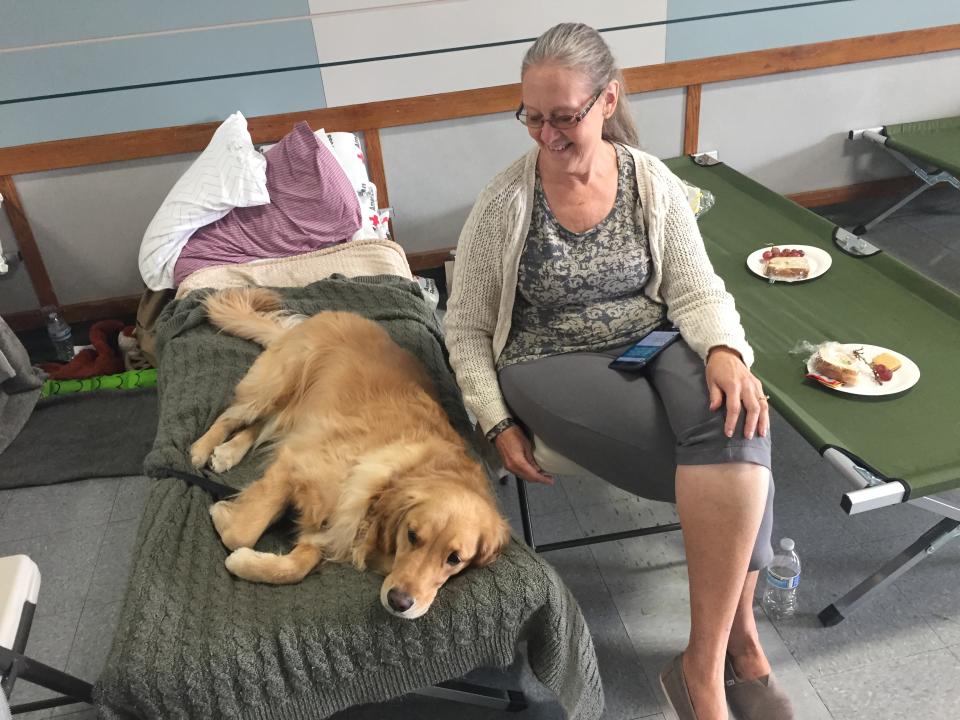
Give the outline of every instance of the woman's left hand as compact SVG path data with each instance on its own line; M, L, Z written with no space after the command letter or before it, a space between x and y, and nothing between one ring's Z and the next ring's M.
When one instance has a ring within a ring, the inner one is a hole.
M706 365L706 378L709 394L711 411L717 411L722 405L726 404L726 413L724 431L727 437L732 437L742 408L746 413L744 428L744 437L752 438L755 432L762 436L766 436L769 429L769 413L767 400L761 383L747 368L738 352L726 346L718 346L710 349Z

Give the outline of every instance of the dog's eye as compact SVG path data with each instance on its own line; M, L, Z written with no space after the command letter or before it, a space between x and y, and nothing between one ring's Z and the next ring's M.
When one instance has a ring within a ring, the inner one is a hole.
M449 555L447 559L447 563L454 566L462 563L461 558L457 552L454 552Z
M416 545L418 541L418 536L414 530L410 529L408 532L408 540L411 545Z

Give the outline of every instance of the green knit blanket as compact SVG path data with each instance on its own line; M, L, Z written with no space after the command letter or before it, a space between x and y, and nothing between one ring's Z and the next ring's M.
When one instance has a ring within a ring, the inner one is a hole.
M592 720L603 714L603 695L592 642L578 606L553 569L515 540L492 566L468 570L445 584L427 615L414 621L396 619L381 608L378 595L381 578L343 565L325 564L297 585L277 586L249 583L229 575L223 564L226 554L206 512L212 500L209 491L178 476L195 472L188 464L188 446L229 402L233 388L260 350L252 343L218 332L206 322L200 291L167 306L158 324L160 422L155 444L144 465L147 473L158 478L145 508L137 540L138 548L110 656L93 692L102 718L244 718L263 720L324 717L352 705L381 701L484 667L505 667L522 647L533 672L555 694L570 718ZM447 367L438 325L413 282L387 277L348 279L334 277L303 288L282 290L285 307L309 315L325 309L355 311L381 322L394 339L423 360L436 380L452 423L466 435L469 427L454 380ZM225 475L206 479L237 489L259 476L265 459L254 454ZM289 525L269 532L256 548L284 552L291 537Z

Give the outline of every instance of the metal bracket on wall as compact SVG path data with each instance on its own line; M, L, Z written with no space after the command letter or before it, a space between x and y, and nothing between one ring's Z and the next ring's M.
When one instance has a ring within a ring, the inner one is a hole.
M691 157L696 164L705 167L709 167L715 165L720 164L718 157L718 151L714 150L693 154Z

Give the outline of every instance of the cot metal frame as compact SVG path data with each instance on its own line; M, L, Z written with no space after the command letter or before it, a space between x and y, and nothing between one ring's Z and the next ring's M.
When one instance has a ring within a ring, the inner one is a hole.
M876 593L884 589L917 564L960 536L960 491L953 491L949 494L937 494L913 499L909 498L909 488L900 480L883 478L857 460L836 448L827 448L822 454L854 488L843 494L841 506L848 515L855 515L879 508L902 503L909 503L940 516L941 520L925 532L913 543L887 562L838 600L823 609L817 616L823 625L829 627L837 624Z
M949 172L938 168L929 171L916 163L904 153L890 148L887 144L886 127L877 127L853 130L849 131L848 139L853 140L864 139L877 144L895 159L910 170L912 174L924 183L868 222L859 225L852 229L853 234L860 236L864 235L873 227L929 189L942 183L946 183L960 191L960 180Z
M611 533L600 534L540 544L536 543L529 507L525 481L512 475L503 475L500 479L501 484L506 484L512 476L517 488L521 523L525 542L534 552L541 553L632 538L637 537L674 531L680 529L680 523L667 523Z
M824 626L829 627L840 623L857 608L882 591L917 564L954 540L960 538L960 490L956 498L942 494L910 499L908 487L900 480L882 478L864 463L833 447L824 449L822 456L853 486L841 498L841 507L849 516L896 504L908 503L937 515L942 518L914 542L841 597L818 613L818 618ZM512 478L517 487L521 523L526 544L537 553L541 553L679 530L678 522L540 544L536 542L525 483L522 479L505 474L500 477L501 484L506 484Z
M483 707L508 712L519 712L527 709L528 704L523 692L474 684L459 680L452 680L411 692L413 694Z

